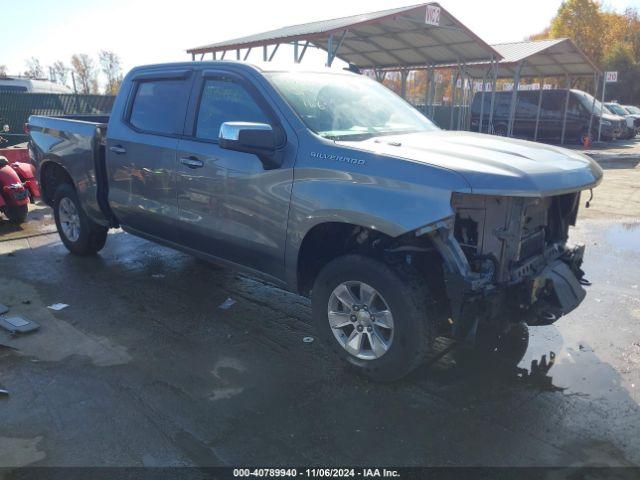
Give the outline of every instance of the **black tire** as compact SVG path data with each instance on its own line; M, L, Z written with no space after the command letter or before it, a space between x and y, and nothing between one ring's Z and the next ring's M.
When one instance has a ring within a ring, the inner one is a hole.
M507 137L508 131L507 125L499 124L494 128L494 130L493 134L496 136Z
M325 266L318 275L314 283L311 295L313 321L318 335L342 361L374 381L392 381L400 379L408 374L422 363L430 349L435 335L436 318L432 311L428 288L422 277L404 267L392 267L380 261L360 255L351 254L337 258ZM367 360L356 357L343 348L334 335L329 323L328 312L330 297L335 288L344 282L351 281L362 282L372 287L383 297L393 315L393 336L387 351L379 358Z
M28 214L28 204L23 205L11 206L5 206L4 213L12 224L19 225L25 222Z
M102 249L106 242L108 232L108 228L97 224L88 218L81 206L74 188L68 184L61 184L56 190L54 198L54 215L57 228L60 238L67 249L73 254L82 256L93 255ZM75 207L79 217L79 234L77 239L71 239L66 236L61 225L60 205L64 198L71 201Z

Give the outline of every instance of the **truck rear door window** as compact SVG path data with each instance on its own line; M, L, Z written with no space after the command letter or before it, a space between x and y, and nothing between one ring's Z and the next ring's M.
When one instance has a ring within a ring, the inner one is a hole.
M223 122L239 121L271 124L269 118L261 109L248 92L241 84L225 78L208 79L204 84L198 114L196 128L196 138L217 141L219 135L220 127Z
M185 112L190 86L190 81L181 79L161 79L139 82L131 109L129 123L134 127L142 131L153 133L173 135L182 133L185 117Z

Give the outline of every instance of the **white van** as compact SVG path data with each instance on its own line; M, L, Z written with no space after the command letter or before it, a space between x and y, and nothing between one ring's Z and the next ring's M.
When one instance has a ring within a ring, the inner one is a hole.
M74 93L68 87L45 80L38 80L20 77L7 77L3 78L0 78L0 93L5 92L47 93L58 94L69 94Z

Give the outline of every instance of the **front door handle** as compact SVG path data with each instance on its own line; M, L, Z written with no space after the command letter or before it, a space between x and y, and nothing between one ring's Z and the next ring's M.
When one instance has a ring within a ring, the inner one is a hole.
M116 145L109 148L110 151L118 155L124 154L126 153L126 149L120 145Z
M201 160L195 157L191 156L192 157L184 157L180 158L180 163L181 163L192 169L198 168L202 168L204 166L204 162Z

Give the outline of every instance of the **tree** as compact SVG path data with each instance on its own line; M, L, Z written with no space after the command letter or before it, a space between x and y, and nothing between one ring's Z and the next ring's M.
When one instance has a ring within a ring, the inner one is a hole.
M25 62L27 67L24 73L25 77L33 79L40 79L44 78L44 72L39 60L34 57L32 57Z
M113 52L104 50L99 52L99 59L102 71L106 78L105 92L103 93L110 95L115 95L119 90L122 79L121 62L119 56Z
M566 0L561 5L556 16L552 21L550 28L550 36L553 38L569 37L592 59L598 63L602 60L603 40L603 34L605 23L601 14L601 6L597 1L591 0Z
M0 78L6 78L8 75L7 71L7 67L4 65L0 65Z
M87 94L97 93L98 89L97 78L97 74L94 62L88 54L74 54L71 59L71 63L75 77L76 87L80 93Z
M604 61L604 68L608 71L619 71L618 82L608 84L606 94L608 100L617 100L624 104L636 103L634 102L640 98L640 85L638 85L637 79L640 72L640 67L635 61L631 45L623 43L618 43L610 51Z
M607 85L607 98L614 98L630 103L640 103L640 85L636 87L637 79L640 73L640 15L635 8L627 8L623 13L607 10L596 0L564 0L550 26L541 33L531 36L530 40L569 37L600 67L605 71L618 71L618 83ZM588 81L584 80L577 86L587 88Z
M69 70L70 70L62 61L58 60L59 61L54 62L50 68L52 76L52 81L63 85L67 85Z

